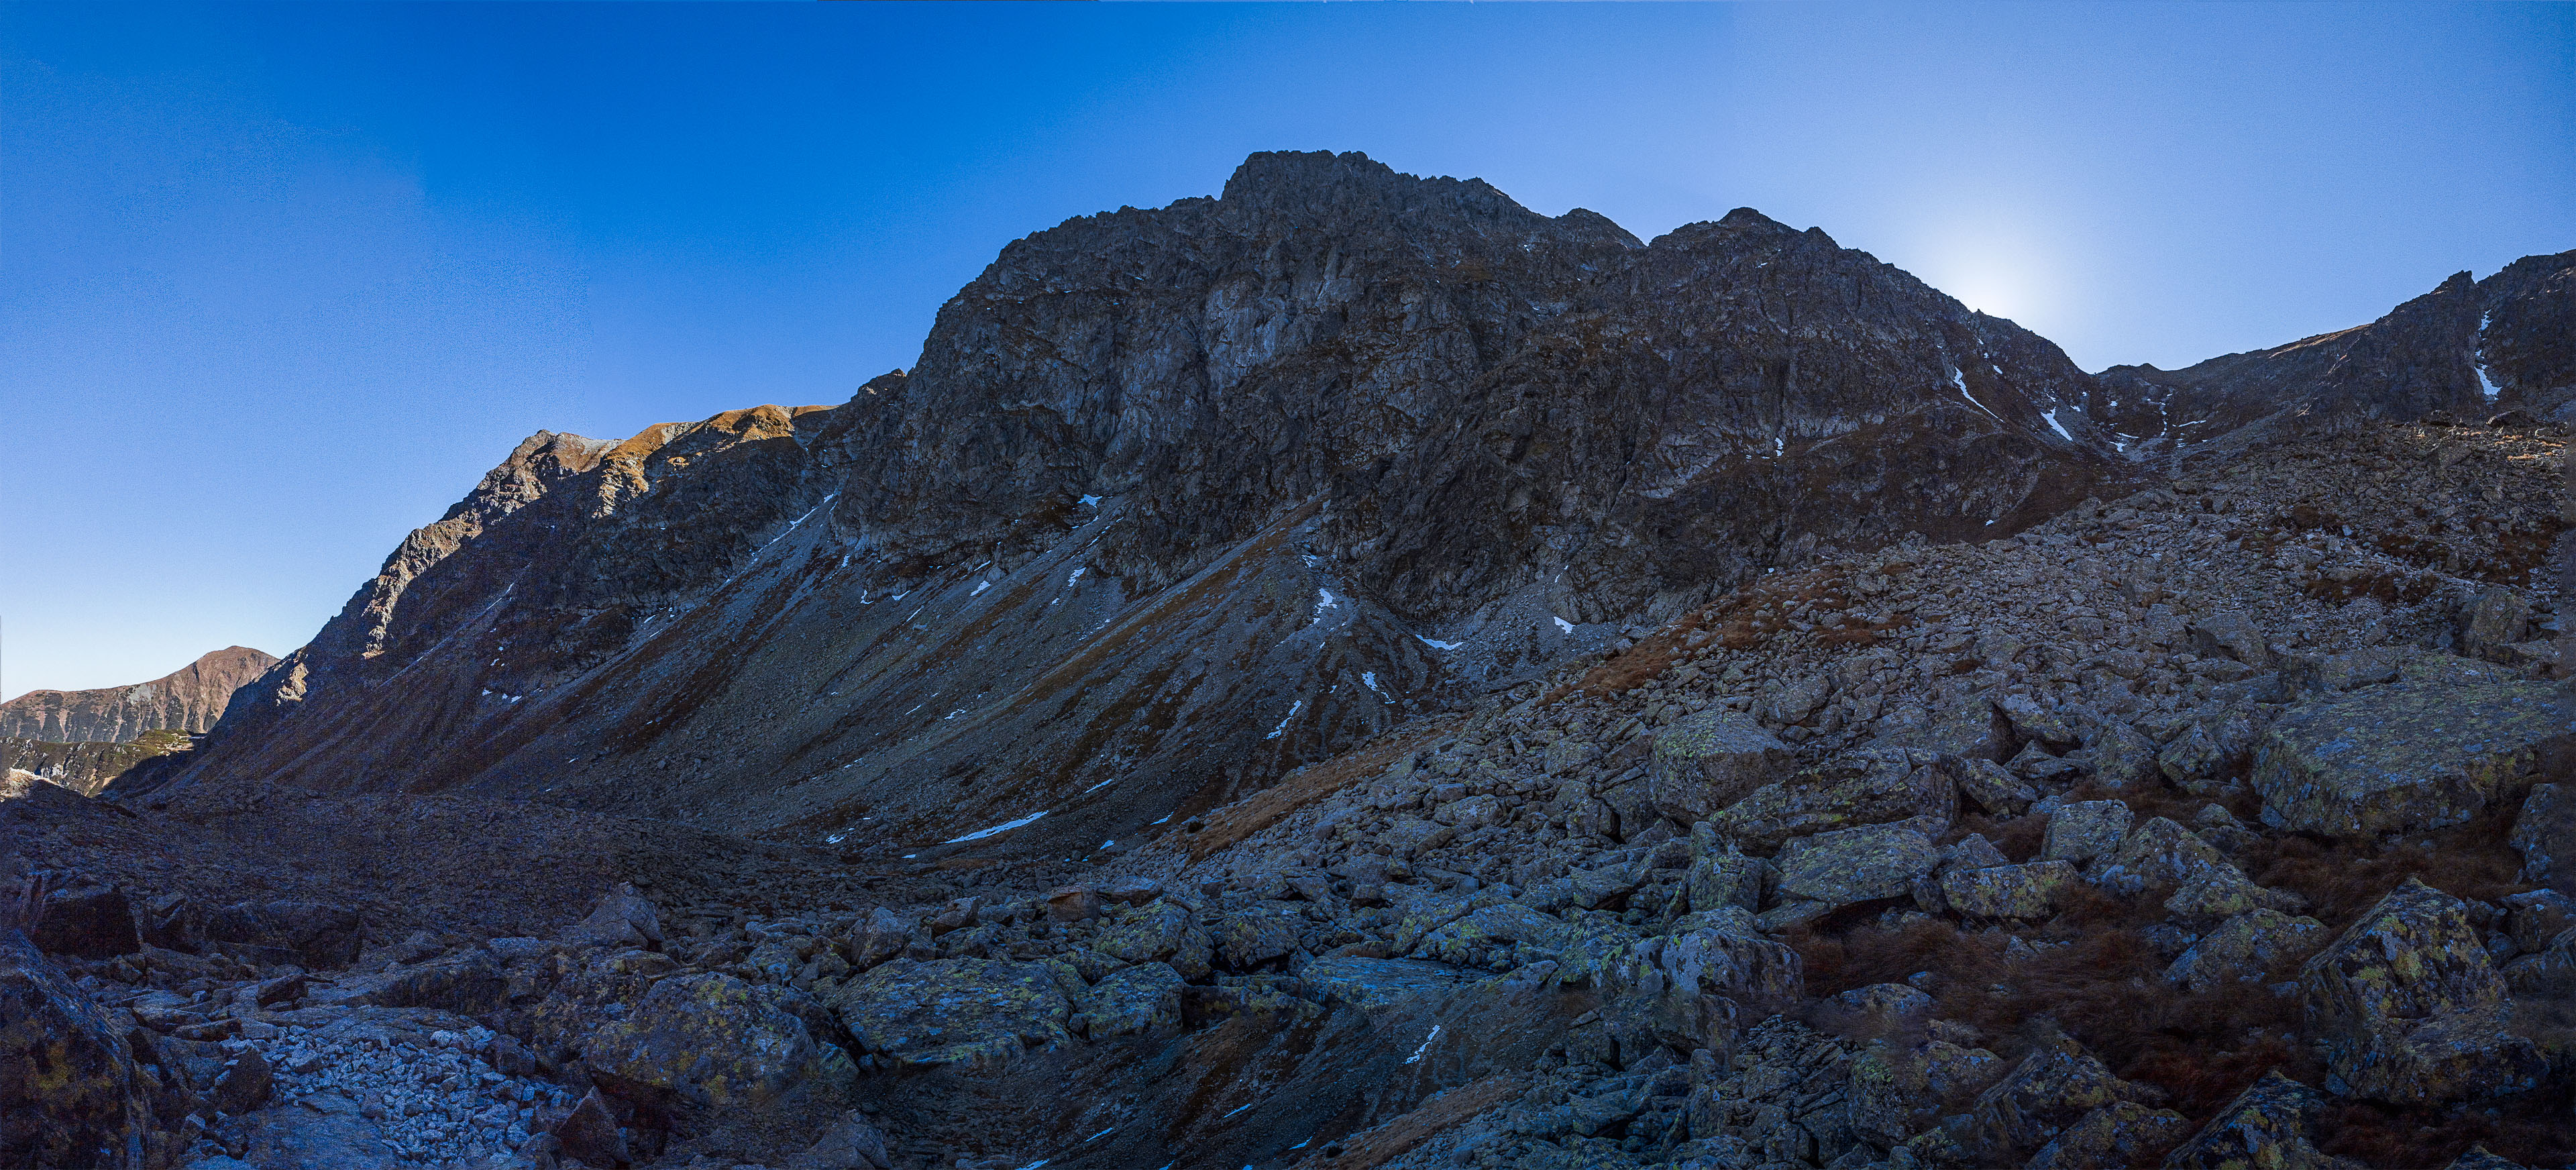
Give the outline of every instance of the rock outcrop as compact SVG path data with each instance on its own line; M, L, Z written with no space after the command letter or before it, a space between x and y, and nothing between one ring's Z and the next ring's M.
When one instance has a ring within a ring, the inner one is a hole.
M2190 450L2242 450L2246 445L2350 428L2366 420L2410 421L2434 414L2475 422L2519 408L2535 416L2558 417L2576 400L2576 346L2568 341L2566 323L2576 311L2576 252L2527 257L2478 282L2465 271L2371 323L2262 350L2216 357L2173 372L2142 364L2103 370L2083 407L2128 450L2143 456Z
M61 743L124 743L156 731L198 733L212 729L236 690L262 677L279 659L253 648L234 646L207 654L172 674L134 685L73 692L37 690L0 704L0 739L19 739Z
M84 795L96 795L122 774L136 765L190 749L194 742L187 733L174 731L148 731L126 742L55 742L0 736L0 768L25 772Z

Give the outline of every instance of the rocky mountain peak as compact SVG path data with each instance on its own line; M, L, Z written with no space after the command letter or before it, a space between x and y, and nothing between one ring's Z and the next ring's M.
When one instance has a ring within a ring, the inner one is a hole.
M0 705L0 736L52 742L125 742L152 731L203 732L213 727L234 691L257 678L279 660L256 649L234 646L205 654L182 669L148 682L82 691L36 690Z

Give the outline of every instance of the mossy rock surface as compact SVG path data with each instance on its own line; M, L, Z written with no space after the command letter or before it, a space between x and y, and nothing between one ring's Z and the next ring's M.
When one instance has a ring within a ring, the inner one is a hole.
M2351 838L2392 831L2417 831L2467 821L2531 773L2540 747L2576 732L2576 719L2557 689L2547 684L2464 680L2492 678L2491 669L2473 663L2445 672L2436 665L2409 668L2409 681L2296 704L2275 722L2258 744L2250 783L2263 801L2263 821L2276 828Z
M987 1066L1013 1058L1027 1048L1059 1045L1072 1039L1067 1024L1072 1008L1053 971L1041 964L969 958L926 961L898 957L829 992L828 1000L869 1056L896 1067L947 1065Z
M846 1054L814 1038L799 1015L778 1001L779 990L716 972L661 979L625 1018L607 1023L591 1034L583 1046L585 1062L595 1075L662 1092L702 1108L747 1105L773 1100L805 1079L855 1073Z

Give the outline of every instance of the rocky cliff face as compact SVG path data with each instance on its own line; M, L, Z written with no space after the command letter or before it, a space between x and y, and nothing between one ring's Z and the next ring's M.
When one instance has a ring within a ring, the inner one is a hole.
M0 736L55 742L108 743L132 741L151 731L203 732L210 729L223 712L234 691L259 677L279 660L252 648L234 646L205 655L177 672L152 681L128 686L73 692L37 690L0 705Z
M0 736L0 768L22 771L84 795L96 795L117 777L142 762L189 750L193 742L187 734L173 731L151 731L126 742L54 742Z
M2350 428L2365 420L2408 421L2438 411L2477 420L2514 408L2557 418L2576 400L2576 348L2571 348L2569 322L2576 319L2576 252L2524 258L2480 282L2461 272L2374 322L2264 350L2218 357L2172 372L2149 366L2116 366L2103 372L2085 406L2124 446L2144 456L2185 450L2240 451L2250 444Z
M943 309L916 368L874 380L844 407L739 412L614 443L534 437L448 517L414 535L324 633L250 691L179 785L493 790L845 843L1101 848L1238 794L1416 713L1510 686L1753 575L1903 538L2009 531L2062 509L2118 473L2076 406L2091 384L2053 345L1831 241L1743 210L1644 245L1593 213L1540 217L1479 182L1406 177L1357 155L1255 155L1215 198L1082 218L1018 242Z

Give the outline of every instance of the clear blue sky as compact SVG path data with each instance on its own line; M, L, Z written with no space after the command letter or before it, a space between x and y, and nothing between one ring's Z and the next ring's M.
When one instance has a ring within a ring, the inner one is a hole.
M872 374L912 364L934 309L1010 239L1084 212L1214 193L1243 154L1271 148L1363 150L1409 173L1481 176L1541 212L1589 206L1645 237L1743 205L1829 233L2059 341L2086 368L2143 360L2170 366L2361 322L2465 267L2482 275L2523 254L2576 248L2576 9L2566 5L1294 5L1012 7L499 5L136 8L15 3L0 9L0 612L9 633L5 693L137 682L230 642L291 651L339 607L408 529L435 518L521 437L542 427L606 437L759 402L838 403Z

